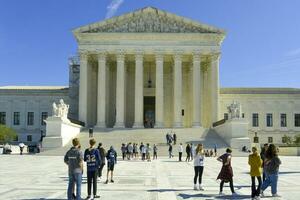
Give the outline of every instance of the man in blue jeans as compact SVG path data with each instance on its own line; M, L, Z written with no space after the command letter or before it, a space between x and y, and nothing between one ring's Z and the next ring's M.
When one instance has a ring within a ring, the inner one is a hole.
M81 185L83 169L83 155L81 150L80 149L80 143L78 138L74 138L72 141L73 146L66 154L64 158L64 162L68 165L69 173L69 181L67 193L68 200L74 200L72 199L81 200ZM74 185L75 183L76 187L76 197L73 195Z

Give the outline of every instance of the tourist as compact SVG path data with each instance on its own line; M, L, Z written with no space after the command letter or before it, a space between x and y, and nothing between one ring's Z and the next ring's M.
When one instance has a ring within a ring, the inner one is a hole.
M183 149L182 143L181 142L178 148L179 158L180 163L182 161L182 157Z
M192 161L195 153L195 146L191 143L190 145L191 149L190 153L191 157L191 161Z
M142 145L142 150L141 148L142 153L141 151L142 156L142 160L143 162L146 158L146 153L147 149L145 145Z
M147 142L146 151L146 158L149 163L151 160L150 153L152 149L151 148L150 144L148 143Z
M130 160L131 160L132 157L133 159L133 146L131 142L130 142L127 147L127 152L128 150L127 155L128 153L127 157L128 155L127 159Z
M101 178L102 176L102 171L105 164L105 160L106 152L102 145L102 143L99 143L98 146L98 150L100 154L101 161L102 161L99 167L98 172L98 177Z
M89 128L89 138L92 138L93 136L93 128Z
M217 144L214 144L214 155L216 158L217 154Z
M261 151L260 155L263 162L264 163L265 159L265 156L267 155L265 155L268 148L268 143L265 143L261 150ZM263 181L265 181L266 177L265 172L264 165L265 164L262 164L263 170L262 174L263 172Z
M176 145L177 140L177 136L175 132L174 131L173 137L174 145Z
M262 160L260 156L257 151L257 149L256 147L252 147L252 152L253 152L250 156L249 154L248 164L250 165L250 169L251 183L251 197L252 199L256 199L259 198L260 191L262 182L261 175L262 170L261 168L262 164ZM257 178L258 182L258 186L256 189L255 178Z
M107 178L105 184L108 184L109 174L110 171L111 173L111 182L114 183L113 177L113 173L115 164L117 164L117 154L113 147L114 146L111 146L107 153L106 157L107 161Z
M277 150L276 146L274 144L270 144L267 149L266 151L264 165L265 172L266 176L266 180L263 183L261 189L261 195L264 196L263 193L264 190L269 186L271 186L271 190L273 198L274 197L280 197L277 193L277 187L278 179L279 167L281 163L281 161L278 157Z
M157 155L158 149L156 145L157 144L154 144L153 149L153 160L156 159L157 159Z
M212 148L209 153L209 157L213 157L214 154ZM208 150L207 151L208 153Z
M64 157L64 162L68 165L68 169L69 181L67 193L68 200L76 199L77 200L81 200L81 185L83 169L83 155L80 149L79 150L80 143L78 138L74 138L72 141L73 147L72 146L70 150L68 150ZM76 185L76 198L73 193L74 186L74 182Z
M143 142L142 141L139 148L141 157L142 161L143 159L142 150L144 146Z
M136 143L134 143L133 148L133 152L135 159L138 155L138 144Z
M202 144L198 144L195 152L194 163L194 173L195 171L194 179L194 190L198 190L197 184L197 180L198 178L199 186L199 190L204 190L201 184L202 184L202 177L204 166L204 157L203 146Z
M171 143L170 142L168 151L169 153L169 158L172 158L173 156L173 152L172 154L173 148Z
M25 146L25 144L24 143L20 143L19 145L20 151L20 155L23 155L23 150Z
M229 148L227 148L226 151L226 153L216 159L221 162L222 162L222 167L220 172L217 178L221 180L220 186L220 190L219 194L222 195L224 195L223 190L223 186L225 182L230 182L230 188L233 195L235 195L236 194L234 190L233 181L233 171L231 166L231 162L232 154L231 156L232 150Z
M87 182L88 186L87 189L88 195L86 199L88 200L96 198L97 198L101 197L97 195L97 172L102 162L99 151L98 149L93 146L96 144L95 138L94 140L93 138L89 140L90 147L85 150L84 155L84 161L86 162L87 166ZM91 197L91 193L92 183L93 185L93 197Z
M187 153L186 161L190 162L188 161L190 161L191 149L190 144L187 144L186 149L186 155Z
M126 156L127 149L124 143L123 142L121 147L122 157L123 161L124 160Z

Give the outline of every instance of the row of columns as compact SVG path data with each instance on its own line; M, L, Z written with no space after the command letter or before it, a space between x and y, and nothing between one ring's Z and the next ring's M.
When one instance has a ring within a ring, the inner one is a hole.
M114 128L125 128L125 55L121 53L117 55L117 72L116 95L116 120ZM105 53L97 55L98 63L98 72L97 121L97 127L106 127L105 117L107 112L106 103L106 97L107 93L106 88L106 63L107 57ZM199 52L193 55L192 95L193 105L193 119L192 123L193 127L201 127L201 56ZM135 56L135 64L136 68L135 73L135 103L134 128L142 128L144 119L143 112L143 54L138 52ZM156 70L155 109L155 118L156 120L155 127L159 128L163 127L164 119L164 82L163 77L164 59L164 55L159 54L155 56ZM174 100L174 118L173 127L182 127L182 54L174 54L174 84L173 88ZM80 60L80 71L79 104L79 120L86 122L88 117L87 109L88 99L88 82L88 63L87 54L82 54ZM219 102L219 77L218 73L219 61L219 57L211 62L211 81L212 121L214 122L218 120Z

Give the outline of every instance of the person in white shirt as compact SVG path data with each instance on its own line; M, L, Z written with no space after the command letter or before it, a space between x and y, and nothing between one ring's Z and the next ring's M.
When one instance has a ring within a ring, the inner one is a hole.
M181 162L182 161L182 157L183 149L182 143L181 142L178 148L179 156L179 161Z
M204 190L202 186L202 177L204 166L204 160L205 154L204 156L203 146L202 144L198 144L196 150L195 149L194 160L194 169L195 173L194 178L194 190L198 190L197 183L197 178L199 182L199 190Z

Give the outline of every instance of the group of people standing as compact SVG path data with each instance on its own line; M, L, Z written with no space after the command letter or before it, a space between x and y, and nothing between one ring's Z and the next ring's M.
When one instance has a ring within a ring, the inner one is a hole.
M249 155L248 162L250 166L251 186L251 199L255 200L259 199L264 196L264 190L269 186L271 186L272 197L280 197L277 193L277 187L279 167L281 163L280 159L278 157L278 150L274 144L265 144L260 155L256 147L252 147L252 154ZM227 148L226 153L217 158L218 161L222 162L222 167L217 177L217 179L221 180L220 185L219 191L219 195L224 195L223 190L224 183L229 182L230 188L233 195L237 195L234 190L233 179L233 172L231 164L232 152L231 148ZM194 162L194 169L195 173L194 178L194 190L204 190L202 186L202 176L204 168L204 160L205 154L202 144L198 144L195 151ZM256 187L255 179L259 180L258 181L258 185ZM199 186L196 184L198 179ZM262 177L262 173L263 175L263 180Z
M117 154L112 145L107 153L100 142L97 149L95 146L96 142L93 138L89 140L90 147L85 150L83 155L81 150L81 146L78 138L74 138L72 141L73 146L67 152L64 157L64 162L68 165L69 175L69 181L68 188L67 192L68 200L81 200L81 186L83 171L83 162L86 162L87 170L87 191L88 195L86 199L88 200L101 197L97 193L97 177L102 177L102 170L105 164L105 158L107 161L107 178L105 182L107 184L109 181L109 172L110 174L110 182L114 183L113 176L114 167L117 162ZM92 190L93 186L93 195L91 194ZM75 193L75 185L76 187L76 196Z
M158 148L156 144L153 145L153 149L149 143L145 144L142 141L139 147L137 143L133 143L129 142L128 144L122 143L121 148L122 155L122 159L125 160L126 157L128 159L126 160L138 159L140 154L140 159L143 161L148 160L146 161L151 161L151 153L153 150L153 160L158 158L157 157Z

